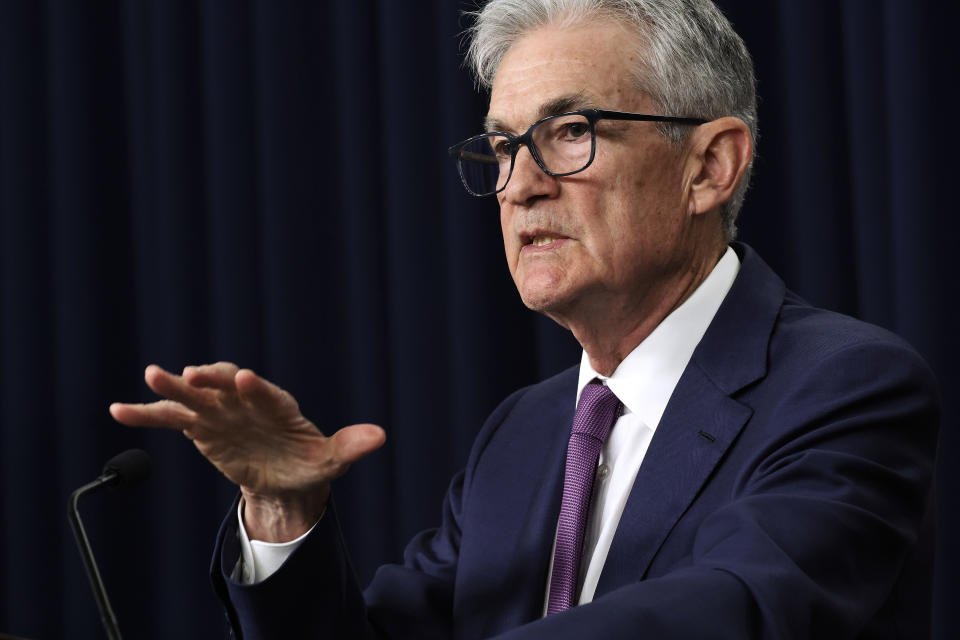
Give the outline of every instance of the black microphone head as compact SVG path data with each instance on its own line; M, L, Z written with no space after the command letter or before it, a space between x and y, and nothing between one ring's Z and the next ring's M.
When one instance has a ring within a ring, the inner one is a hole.
M116 477L109 483L117 487L131 487L143 481L149 476L151 469L151 458L145 451L138 449L129 449L115 456L106 463L103 470L103 476L111 475Z

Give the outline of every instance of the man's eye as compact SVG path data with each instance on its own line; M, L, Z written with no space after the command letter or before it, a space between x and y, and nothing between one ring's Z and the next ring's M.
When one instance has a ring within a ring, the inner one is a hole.
M590 130L589 123L581 123L567 123L564 127L562 133L564 139L578 139L589 134Z
M501 139L493 144L494 152L498 157L508 157L512 155L515 144L511 141L505 139Z

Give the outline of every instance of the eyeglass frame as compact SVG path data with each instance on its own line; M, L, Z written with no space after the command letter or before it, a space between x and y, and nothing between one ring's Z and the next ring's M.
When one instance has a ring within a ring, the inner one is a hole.
M525 145L538 166L546 174L553 177L562 177L576 174L587 169L594 162L596 147L596 122L602 119L625 121L645 121L697 126L709 122L707 119L686 117L644 114L596 109L584 109L547 116L535 122L522 134L518 136L502 131L492 131L471 137L450 147L448 152L456 164L463 186L469 194L479 198L497 194L504 190L511 179L515 164L515 160L521 145ZM576 170L567 172L552 172L545 167L539 151L533 142L532 131L541 124L553 119L580 114L586 118L590 127L591 145L590 156L584 166ZM505 136L511 144L510 170L503 186L495 191L479 194L473 191L468 185L463 173L459 152L467 145L475 141L495 135Z

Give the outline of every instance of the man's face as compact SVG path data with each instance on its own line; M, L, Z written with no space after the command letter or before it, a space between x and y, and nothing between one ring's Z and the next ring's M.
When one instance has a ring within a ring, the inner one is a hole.
M550 316L565 326L579 313L616 313L642 304L643 298L662 294L662 287L687 266L693 245L684 171L685 151L672 146L656 132L654 123L601 120L597 123L596 156L592 164L582 173L560 178L548 177L536 164L525 146L519 151L512 177L499 197L501 222L508 265L525 305ZM656 113L649 99L638 92L629 70L636 67L637 39L621 27L607 21L562 28L550 25L526 34L511 47L503 59L493 83L488 121L491 128L519 134L539 119L553 113L591 107L630 112Z

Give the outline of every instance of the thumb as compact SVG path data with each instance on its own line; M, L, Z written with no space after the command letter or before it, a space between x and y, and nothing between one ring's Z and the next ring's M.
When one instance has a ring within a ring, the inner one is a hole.
M387 438L383 428L373 424L364 423L347 426L340 429L329 438L332 446L333 456L341 468L335 473L335 477L342 475L350 465L381 447Z

